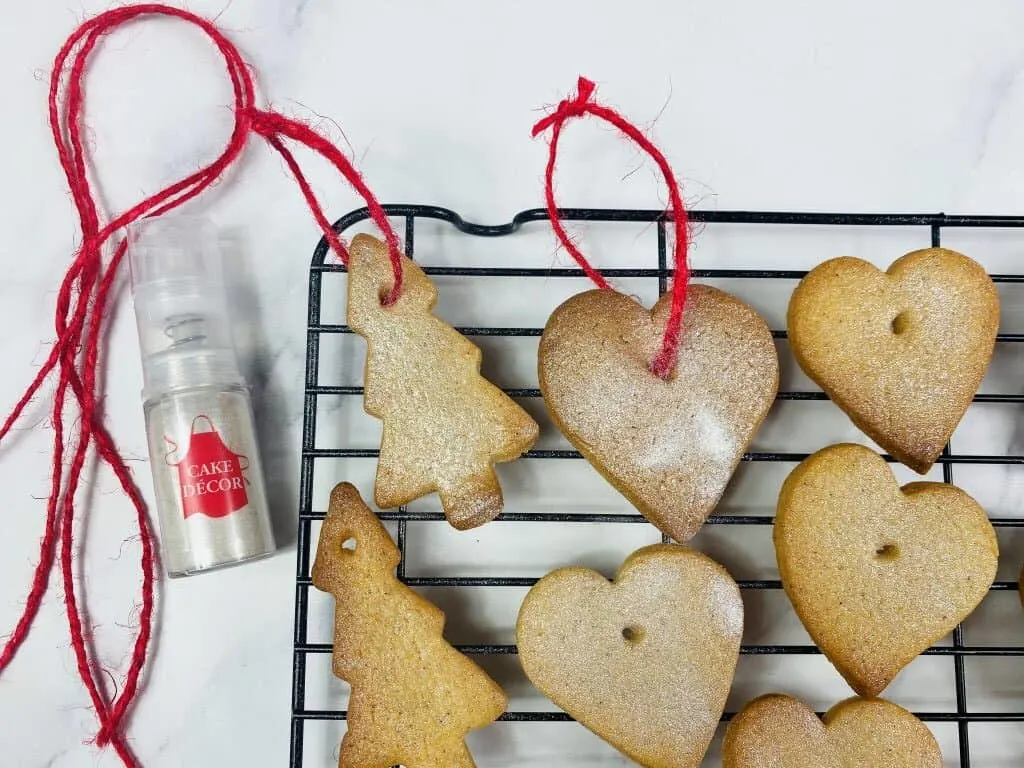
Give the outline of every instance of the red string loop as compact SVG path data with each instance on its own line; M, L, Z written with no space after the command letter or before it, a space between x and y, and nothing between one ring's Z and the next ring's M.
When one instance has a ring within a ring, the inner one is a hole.
M591 115L605 120L633 141L653 159L663 174L669 192L670 216L674 226L674 258L675 270L670 311L659 353L650 365L651 372L666 380L676 366L681 338L681 328L690 274L688 259L689 238L687 213L671 166L657 147L637 128L617 112L594 101L595 83L580 76L576 94L560 102L554 112L537 122L531 131L534 137L550 128L552 132L545 174L545 196L547 209L553 230L563 246L591 280L601 289L611 289L611 285L589 262L572 241L561 221L554 197L553 182L559 140L562 128L570 119Z
M65 595L65 606L76 665L101 725L95 741L99 747L111 744L126 767L140 765L123 736L124 721L137 695L150 644L154 603L154 544L145 502L106 427L98 378L101 346L111 289L128 246L121 238L107 263L102 253L116 232L144 217L157 217L191 200L216 181L241 154L251 131L261 136L279 153L297 182L318 226L334 251L347 264L348 256L284 140L299 142L327 159L366 201L371 216L386 238L393 271L393 285L384 302L392 303L402 291L402 257L399 240L384 211L353 165L331 142L300 121L256 108L252 71L238 50L213 23L188 11L160 4L139 4L112 9L84 22L66 41L56 56L50 83L48 115L52 135L80 222L83 242L65 275L58 294L55 316L56 341L45 362L0 428L1 442L53 372L59 370L51 414L53 428L52 479L38 561L22 615L0 652L0 674L9 665L27 636L40 607L58 552ZM175 18L200 28L220 51L233 89L235 122L226 147L215 160L102 224L89 180L83 132L83 83L87 62L102 38L121 26L147 15ZM109 700L99 682L101 671L91 652L84 627L88 620L79 602L74 575L76 494L91 447L112 470L135 509L141 546L142 585L138 632L120 693ZM70 390L81 414L71 442L67 442L63 423ZM63 100L60 92L71 60Z

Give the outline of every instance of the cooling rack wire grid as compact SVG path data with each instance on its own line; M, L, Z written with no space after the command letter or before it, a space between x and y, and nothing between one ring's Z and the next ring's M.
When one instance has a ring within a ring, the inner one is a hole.
M997 282L1003 307L996 352L985 383L929 478L957 484L985 506L1000 537L1000 569L989 596L967 621L906 669L884 695L914 712L934 730L949 766L996 768L1024 765L1024 618L1015 582L1024 558L1024 243L1024 217L707 211L694 210L693 279L719 286L753 305L771 325L781 360L779 397L714 515L692 543L726 566L742 587L747 617L742 653L723 721L758 694L777 691L800 696L821 712L852 693L806 635L781 589L770 538L775 502L783 478L806 455L836 441L868 442L796 365L784 333L787 298L807 269L834 255L859 255L883 267L907 251L941 244L979 259ZM541 576L560 565L585 564L610 575L629 552L661 536L562 439L545 413L536 381L536 346L547 316L567 296L591 288L578 268L557 266L546 210L524 210L506 224L487 226L467 222L451 210L431 206L387 205L388 214L405 232L405 249L439 285L438 313L484 349L483 373L517 399L541 423L542 439L522 460L499 467L507 504L499 520L459 534L448 526L435 497L380 514L403 552L398 577L446 610L448 639L488 670L510 694L509 710L497 724L469 736L479 768L628 766L633 764L574 722L532 688L518 667L513 631L516 612L524 593ZM310 566L331 486L349 479L370 499L380 426L362 411L363 341L344 324L346 274L319 242L310 270L297 555L290 768L334 768L345 722L348 687L330 673L333 601L310 586ZM672 273L665 213L657 210L562 209L586 252L616 287L650 305L665 290ZM340 218L334 228L345 236L367 227L365 208ZM704 765L717 767L721 728ZM916 476L896 466L901 483Z

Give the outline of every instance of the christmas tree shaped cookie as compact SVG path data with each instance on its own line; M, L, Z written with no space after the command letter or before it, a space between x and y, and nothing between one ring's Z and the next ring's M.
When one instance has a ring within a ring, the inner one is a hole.
M383 421L383 434L375 487L375 500L378 506L391 509L437 490L449 523L461 530L488 523L502 511L503 498L493 464L516 459L536 441L539 430L532 418L510 398L480 375L481 353L479 348L430 312L437 301L436 288L422 270L409 259L402 258L404 280L399 298L389 306L382 303L393 278L386 244L370 236L357 235L350 246L348 321L353 330L366 338L368 346L365 375L365 410Z
M395 578L400 553L388 533L351 484L343 483L335 487L321 532L312 574L314 586L336 598L333 673L351 685L347 732L340 747L339 768L381 768L400 765L409 768L473 768L475 764L464 742L466 732L488 725L503 713L508 700L501 688L471 660L458 652L443 639L444 613Z

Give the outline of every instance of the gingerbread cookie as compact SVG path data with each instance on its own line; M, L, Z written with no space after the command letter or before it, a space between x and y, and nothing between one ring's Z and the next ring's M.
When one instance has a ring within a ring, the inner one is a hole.
M608 290L595 290L576 295L558 307L546 324L539 348L539 379L546 406L564 435L645 517L676 540L683 541L693 536L719 501L734 470L774 400L778 387L778 360L771 333L761 316L743 302L711 286L693 285L689 288L677 366L667 381L655 376L649 367L659 352L671 302L669 294L661 298L650 312L630 297Z
M883 272L867 262L850 256L830 260L813 269L796 288L788 308L788 332L793 352L801 368L844 410L858 427L901 462L923 474L934 464L977 392L993 352L1000 312L997 288L981 266L964 255L941 247L907 253Z
M502 391L480 376L481 352L475 345L430 312L438 299L434 285L417 265L403 257L403 291L390 307L380 301L392 284L392 271L385 243L362 233L350 245L348 321L354 331L367 339L364 404L367 412L383 421L383 432L375 488L375 502L382 508L396 507L437 490L448 521L457 529L473 528L496 518L504 504L494 464L516 459L535 442L540 431L535 421Z
M613 582L587 568L564 568L548 574L529 591L520 610L516 630L520 661L532 683L573 717L634 760L649 768L696 768L702 760L719 721L736 666L743 625L743 606L737 585L720 565L698 552L682 546L661 544L639 549L624 562Z
M899 706L883 700L850 699L835 706L820 720L806 704L784 695L772 694L753 700L732 720L725 734L723 746L723 768L878 768L942 768L943 760L940 749L930 730L912 714Z
M871 697L880 694L902 668L951 630L983 600L996 575L998 551L995 533L983 509L970 496L952 485L919 481L900 488L887 462L873 451L861 445L841 444L821 450L798 465L782 485L773 535L782 583L809 635L858 694Z
M488 725L502 714L508 702L504 692L485 672L443 640L444 613L399 581L394 574L401 555L388 533L351 484L342 483L332 491L329 510L322 528L312 573L314 586L336 598L333 673L351 685L347 730L341 746L339 768L379 768L402 765L412 768L473 768L474 762L463 740L468 731Z

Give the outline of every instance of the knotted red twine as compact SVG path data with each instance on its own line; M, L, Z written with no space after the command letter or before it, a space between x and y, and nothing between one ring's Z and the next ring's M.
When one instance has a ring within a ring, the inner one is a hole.
M347 252L327 220L285 140L299 142L327 159L366 201L371 216L387 240L394 275L393 286L384 301L391 304L400 294L402 282L400 243L383 210L351 163L329 140L304 123L255 106L252 70L235 46L211 22L185 10L158 4L142 4L109 10L85 22L68 38L56 57L49 90L49 124L81 224L82 243L64 277L58 295L55 318L57 338L49 356L0 429L1 441L51 374L58 370L52 410L53 444L51 485L39 558L24 611L0 653L0 673L9 665L28 633L45 594L58 549L67 617L78 671L101 725L95 742L101 747L111 743L125 766L140 765L123 736L124 720L137 693L151 638L154 595L154 540L143 498L105 423L101 387L97 371L110 290L127 248L127 240L118 234L109 260L104 263L103 250L118 232L141 218L159 216L194 198L217 180L240 155L251 132L260 135L279 153L297 182L316 221L333 250L347 265ZM117 28L146 15L180 19L202 30L222 54L234 94L234 126L225 149L214 161L102 224L89 180L83 134L83 81L88 60L103 37ZM79 602L74 577L76 492L91 448L112 469L135 509L141 546L142 593L138 632L120 693L110 698L98 681L100 670L85 639L87 618ZM75 433L65 440L65 423L69 389L80 414Z
M531 131L534 137L548 129L552 129L548 160L545 173L545 197L552 228L561 243L586 274L599 288L611 290L612 286L589 262L571 240L560 219L554 197L553 182L559 138L564 125L571 119L589 114L601 118L614 126L643 149L657 164L663 175L668 189L674 232L674 254L675 272L669 318L663 336L661 350L650 366L651 371L664 380L669 377L676 364L681 337L681 328L690 272L687 258L689 242L688 235L688 218L674 174L666 158L642 132L617 112L592 100L596 86L592 81L580 76L576 94L560 102L554 112L536 123Z

